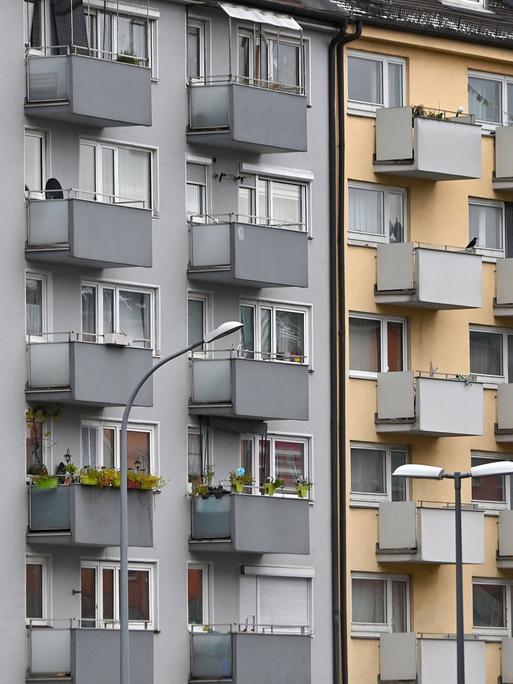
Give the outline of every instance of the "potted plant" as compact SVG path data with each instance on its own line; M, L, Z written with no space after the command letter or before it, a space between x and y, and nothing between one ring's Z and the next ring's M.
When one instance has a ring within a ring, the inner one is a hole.
M98 471L98 481L97 486L101 488L106 488L110 487L115 488L120 488L120 475L119 471L114 468L103 468Z
M159 491L165 483L164 479L161 477L153 474L147 473L142 473L141 475L140 486L141 490Z
M98 486L100 476L100 472L97 468L85 467L80 470L79 477L80 484L87 486Z
M263 482L263 487L265 495L272 496L274 495L277 489L282 489L285 484L284 480L277 478L268 477L264 483Z
M126 50L117 54L117 61L125 63L134 65L141 66L143 61L142 58L138 57L132 50Z
M58 485L59 480L58 476L52 476L48 474L47 466L43 465L39 465L38 472L33 474L33 480L36 488L41 489L56 489Z
M310 490L313 485L314 484L304 477L299 477L296 481L296 491L297 495L301 498L308 498Z
M229 472L229 476L231 488L232 492L241 494L243 491L244 487L252 485L254 481L251 475L247 474L244 467L238 467L234 470Z
M127 489L141 489L142 477L146 474L141 472L132 470L128 470L127 475Z

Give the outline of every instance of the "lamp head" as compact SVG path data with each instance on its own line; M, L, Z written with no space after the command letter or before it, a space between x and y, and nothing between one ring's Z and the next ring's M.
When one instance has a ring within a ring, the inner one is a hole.
M406 464L398 467L392 474L393 476L404 477L430 479L443 479L445 472L443 468L432 466L417 464Z
M513 475L513 461L500 461L496 462L492 462L470 467L471 477L496 476Z
M243 327L243 323L236 321L229 321L223 323L215 329L205 334L203 342L208 343L226 336L231 334L239 330Z

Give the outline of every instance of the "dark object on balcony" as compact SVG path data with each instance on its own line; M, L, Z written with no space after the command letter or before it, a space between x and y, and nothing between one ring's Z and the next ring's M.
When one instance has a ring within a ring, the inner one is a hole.
M67 54L67 46L75 46L88 48L88 43L86 21L83 3L83 0L52 0L52 7L55 31L59 48L60 54ZM71 17L71 11L74 13Z
M53 178L49 178L45 185L45 199L64 199L64 197L61 184L57 179Z
M470 249L474 248L477 244L478 242L478 238L476 237L474 237L468 244L465 249Z

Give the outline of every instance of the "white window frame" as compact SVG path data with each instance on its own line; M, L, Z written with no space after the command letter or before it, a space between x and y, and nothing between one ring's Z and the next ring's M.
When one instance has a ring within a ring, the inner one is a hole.
M213 567L212 563L205 562L187 561L186 584L186 597L187 613L188 613L188 573L189 569L202 570L203 615L202 624L195 624L189 623L189 613L187 616L188 630L193 632L198 631L203 632L203 626L212 624L214 623L213 614L212 588L213 584Z
M43 48L38 48L30 47L29 44L28 25L27 2L23 1L23 25L24 45L27 55L44 55L44 48L51 40L51 35L52 17L49 0L39 0L39 3L43 6L43 10L42 14L43 22L41 34Z
M96 619L95 617L96 628L102 628L119 629L119 561L112 561L104 560L98 561L82 560L80 564L80 571L83 568L91 568L95 570L96 574ZM128 571L144 571L149 573L149 622L137 621L129 620L129 628L132 630L152 630L156 629L156 613L157 585L155 576L156 568L155 563L134 561L129 561ZM114 604L114 624L109 620L105 620L99 616L103 614L103 602L102 571L105 570L114 570L113 594ZM80 620L90 620L90 618L83 618L80 615Z
M407 202L408 196L407 189L393 186L355 181L348 181L348 240L375 246L379 243L390 243L388 227L390 220L390 195L401 195L403 203L403 230L404 238L403 242L407 242L408 238L408 206ZM364 232L352 231L350 226L349 197L351 189L359 189L383 194L382 195L383 219L383 234L365 233Z
M386 491L382 494L378 493L374 493L354 492L351 487L351 473L350 476L350 499L351 505L370 505L377 508L380 502L392 502L392 480L391 451L398 451L403 452L405 456L405 463L410 462L410 456L409 447L402 445L394 445L386 443L374 443L350 442L350 459L353 449L358 450L368 449L377 450L384 452L385 486ZM406 479L406 500L410 500L411 495L409 479Z
M310 201L311 185L309 181L302 180L297 178L284 176L276 176L256 173L252 174L248 174L241 179L238 187L238 191L243 189L249 190L250 200L250 211L249 222L264 225L273 225L272 206L272 193L273 183L275 182L297 186L301 192L301 204L302 224L296 228L293 226L284 226L284 228L293 229L304 231L310 234L310 228L311 224L310 215ZM258 215L258 186L259 182L265 182L269 184L267 207L268 218ZM237 211L240 213L240 206Z
M51 615L50 606L51 593L50 588L50 579L51 575L50 570L50 559L45 556L27 554L25 560L25 574L27 565L40 565L42 568L41 576L42 584L42 618L30 618L26 617L27 612L26 605L24 611L26 623L35 626L47 626ZM26 594L25 601L26 603Z
M403 371L408 370L408 350L407 346L408 340L408 322L407 318L383 316L354 312L350 311L349 314L349 323L351 319L360 319L371 320L380 322L381 344L381 357L380 362L381 372L388 372L388 336L387 323L402 323ZM377 379L378 372L365 371L349 369L349 377L359 379ZM349 344L351 344L349 333L348 338Z
M30 335L25 331L26 341L30 343L49 341L50 337L47 333L50 331L52 323L51 308L51 289L52 281L51 274L35 271L26 271L25 276L25 290L26 288L26 281L29 279L40 281L42 284L42 329L43 335ZM25 310L26 308L26 291L25 293ZM25 327L26 325L26 310L25 312Z
M505 606L504 605L506 626L502 628L479 626L472 625L472 633L485 638L488 637L493 640L503 637L507 637L511 635L512 629L512 581L499 578L486 578L472 577L472 612L473 610L473 596L475 584L484 584L504 587L504 592Z
M508 113L506 109L507 103L507 85L513 85L513 76L509 76L504 74L497 74L469 69L467 76L467 87L468 85L468 78L473 77L498 82L501 86L501 101L500 105L501 115L501 122L495 122L485 121L477 119L477 123L479 123L484 131L493 131L498 127L508 125ZM513 110L511 113L511 117L513 117ZM455 0L451 0L451 5Z
M472 499L472 503L482 510L488 511L511 510L512 506L511 497L511 487L510 476L506 475L507 476L502 476L504 480L504 488L505 500L501 502L499 501L492 501L476 500ZM473 450L471 452L471 465L474 458L485 459L491 463L506 460L512 460L513 456L501 453L482 452ZM473 477L471 484L471 494L472 492L472 487Z
M202 469L204 472L206 468L214 466L212 448L213 444L212 433L208 426L191 424L187 426L186 435L186 474L188 490L192 491L192 483L188 482L189 448L189 443L190 435L197 435L202 437L202 443L204 447L204 451L202 454Z
M349 78L347 87L348 114L353 115L366 116L375 117L376 111L389 106L389 87L388 64L396 64L402 66L402 95L403 99L402 106L406 105L407 99L407 61L403 58L390 55L354 50L349 50L347 57L347 69L349 74L349 58L354 57L382 63L383 67L383 104L379 104L367 103L349 99Z
M212 181L211 174L212 158L199 157L187 154L185 168L185 193L189 185L202 188L202 197L204 209L203 214L189 216L185 206L185 212L187 220L192 223L208 223L210 215L212 214ZM188 164L192 164L204 167L205 182L201 183L193 182L188 180Z
M392 594L392 581L399 581L404 582L406 586L406 632L410 631L411 625L411 587L409 575L394 574L353 572L351 575L351 611L353 602L352 581L353 579L385 581L385 605L386 623L357 623L353 621L351 612L351 630L353 637L379 638L380 633L393 633Z
M206 79L210 72L209 66L211 61L209 58L210 32L210 21L197 17L189 15L186 19L185 28L186 35L185 54L185 77L186 81L199 82ZM188 74L188 33L190 28L198 30L199 40L199 49L200 63L199 76L189 79Z
M204 337L208 330L212 328L212 324L211 297L208 293L204 293L190 290L187 294L187 345L191 344L188 337L189 328L188 327L189 322L188 309L189 301L198 301L202 303L203 307L203 335ZM201 347L199 347L190 353L196 357L206 357L208 354L208 350L210 346L205 344Z
M470 241L470 206L479 206L500 208L501 212L501 226L502 248L496 249L482 246L482 242L479 238L478 244L475 248L475 253L494 258L503 258L505 254L506 231L505 230L505 202L475 197L471 196L468 200L468 236Z
M488 0L440 0L442 4L452 7L473 11L487 13L492 13L491 10L487 9L488 5Z
M30 188L24 192L30 192L29 199L45 199L45 194L44 189L49 176L50 171L48 167L49 156L48 152L49 142L49 137L47 132L41 129L25 128L24 131L24 145L25 147L27 137L37 138L40 142L41 146L41 167L42 187L41 192ZM27 170L25 166L25 153L24 156L24 187L28 187L26 184Z
M92 467L104 467L103 448L103 429L109 429L114 431L114 467L119 469L121 421L111 420L83 419L80 423L80 427L90 427L96 429L97 437L96 451L98 459L98 463L94 464L88 464ZM129 422L128 427L128 432L141 432L149 434L149 465L150 473L155 474L159 474L158 441L158 425L155 423L141 422ZM82 439L80 439L80 463L82 466L86 465L82 451Z
M503 328L488 326L481 326L471 325L469 328L469 360L470 358L470 332L489 333L499 335L502 337L502 375L485 375L472 373L472 369L470 369L471 374L475 377L478 382L482 382L488 385L496 386L500 384L508 382L507 374L508 368L508 335L513 336L513 328Z

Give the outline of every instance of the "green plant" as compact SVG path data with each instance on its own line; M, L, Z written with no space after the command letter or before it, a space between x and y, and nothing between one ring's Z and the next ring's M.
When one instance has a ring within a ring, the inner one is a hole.
M127 49L117 54L117 61L124 63L136 65L141 66L143 63L143 59L135 54L132 50Z
M230 471L229 476L231 488L233 492L238 493L242 493L245 486L249 486L253 485L254 481L250 473L246 473L245 468L241 467L237 467L234 471Z
M46 465L40 464L37 469L37 473L33 474L33 481L36 487L42 489L52 489L57 488L59 480L58 476L49 475Z
M190 476L191 490L191 496L200 496L204 497L208 496L210 488L214 479L215 473L214 467L211 465L207 465L204 469L202 474L194 474Z
M445 112L437 110L431 110L424 107L424 105L420 104L412 107L412 118L427 118L439 120L442 120L446 118Z
M94 468L88 467L84 467L79 472L79 479L81 484L85 485L94 486L98 486L100 475L100 470Z
M313 483L303 476L297 478L295 486L297 495L301 498L307 498L310 490L313 485Z
M161 477L153 474L147 473L142 473L142 477L140 479L141 489L144 490L159 491L165 484L165 480Z
M273 496L277 489L281 489L285 486L285 482L283 479L277 478L268 477L266 481L263 484L264 493L269 496Z

